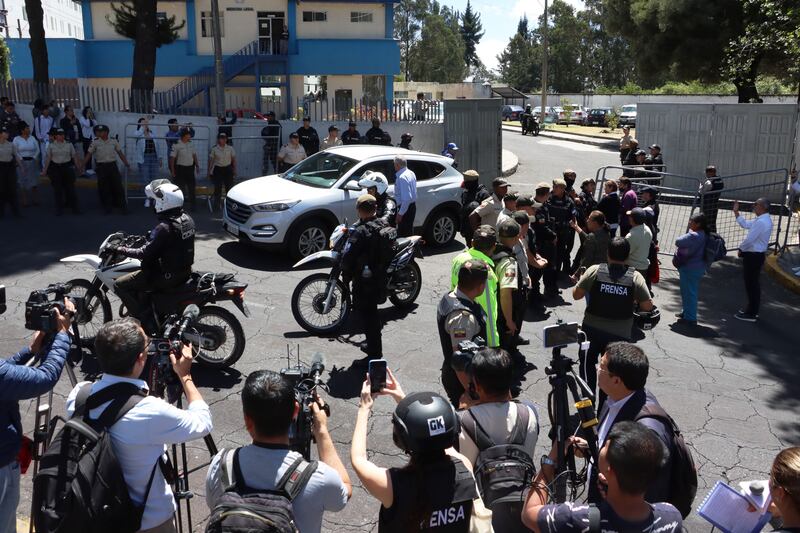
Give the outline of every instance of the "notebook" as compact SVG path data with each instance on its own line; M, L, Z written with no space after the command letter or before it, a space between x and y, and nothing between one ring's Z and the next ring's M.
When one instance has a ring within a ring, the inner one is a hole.
M717 482L698 508L698 514L719 529L723 533L759 533L771 518L770 513L750 512L748 499L732 487L721 481Z

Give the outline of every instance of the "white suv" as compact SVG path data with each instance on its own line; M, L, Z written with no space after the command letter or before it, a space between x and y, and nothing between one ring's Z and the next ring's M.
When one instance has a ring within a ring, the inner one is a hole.
M357 182L367 170L382 172L390 180L389 194L393 195L394 174L393 159L395 155L403 155L417 178L417 207L414 227L422 230L428 243L441 246L451 243L459 229L459 217L462 175L450 165L452 160L443 156L384 146L351 145L332 148L315 154L294 166L283 174L250 179L235 186L228 192L223 217L223 228L242 242L259 246L287 248L293 259L301 258L326 248L331 231L346 219L351 223L357 219L355 201L362 191Z

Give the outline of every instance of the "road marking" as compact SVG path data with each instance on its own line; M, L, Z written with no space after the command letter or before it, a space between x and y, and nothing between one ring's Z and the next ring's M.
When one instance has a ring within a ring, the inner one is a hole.
M548 139L540 138L538 144L556 146L563 148L568 148L572 150L581 151L605 153L610 151L606 148L596 147L596 146L563 140L553 139Z

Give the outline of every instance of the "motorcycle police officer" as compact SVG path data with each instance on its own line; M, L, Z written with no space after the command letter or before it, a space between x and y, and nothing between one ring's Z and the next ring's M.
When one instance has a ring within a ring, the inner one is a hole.
M640 311L650 312L654 309L650 294L643 276L633 268L625 264L630 252L630 244L625 238L617 236L610 242L608 250L608 263L590 266L583 274L573 290L573 297L577 300L589 295L582 328L591 343L585 359L580 361L580 375L594 392L597 381L597 373L596 369L599 358L610 342L631 340L634 321L634 305L637 304Z
M365 194L359 197L356 204L359 221L350 232L342 257L342 271L345 282L352 280L353 309L359 314L365 330L366 341L362 349L367 356L357 362L364 365L370 360L383 358L381 333L382 322L378 314L378 306L385 298L385 265L378 265L379 246L378 233L388 225L376 217L377 201L373 195Z
M547 206L557 238L555 260L555 266L556 276L559 272L569 276L571 267L570 255L574 242L575 232L570 226L570 221L576 218L578 214L573 200L567 194L567 182L562 179L555 179L550 197L547 202Z
M371 171L366 171L358 183L361 188L366 190L366 192L376 198L377 204L377 208L376 215L379 220L383 220L389 226L395 227L396 223L397 203L392 197L388 195L388 181L383 173Z
M469 340L482 345L486 327L486 316L480 305L474 300L485 291L489 270L488 265L481 260L471 259L462 264L458 272L458 284L455 290L448 293L441 299L437 309L437 325L444 358L442 368L442 384L452 404L457 407L468 382L468 377L463 366L454 369L453 354L458 351L460 342Z
M122 276L115 283L116 292L128 310L128 315L141 319L147 303L141 295L145 291L164 290L182 285L190 278L194 257L195 224L192 218L183 211L184 197L180 187L165 179L151 181L145 189L146 195L151 201L159 221L158 225L151 231L146 244L140 248L108 247L113 251L125 256L141 260L141 269Z

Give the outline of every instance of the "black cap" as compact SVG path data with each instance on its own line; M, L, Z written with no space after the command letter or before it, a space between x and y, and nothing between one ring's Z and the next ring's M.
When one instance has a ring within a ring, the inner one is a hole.
M641 188L639 192L642 194L648 193L655 197L658 195L658 191L655 188L648 186Z
M649 148L652 149L656 149L660 151L661 149L660 145L656 144L651 144Z
M290 133L289 138L295 138L299 139L299 135L295 132L291 132L293 133Z
M267 117L273 116L272 117L276 116L275 112L273 111L268 111L266 114Z
M223 138L227 139L228 137L226 133L222 132L221 132L217 134L217 139Z
M351 121L348 123L348 127L355 127L357 126L356 122L352 121Z
M507 238L518 237L521 227L515 220L511 219L505 219L500 223L498 225L498 235L502 238Z
M502 177L498 177L492 180L492 185L493 189L495 187L508 186L508 183L506 179Z
M646 155L646 152L644 150L640 149L635 152L636 157L637 156L642 155Z
M518 196L517 201L517 207L532 207L533 205L533 199L530 195L522 194Z
M48 129L48 134L53 136L56 135L58 128L54 127L51 127L49 131ZM62 132L63 134L63 130L61 130Z
M522 225L530 222L530 218L528 214L524 211L515 211L512 215L513 220L521 226Z
M503 198L504 201L517 201L519 196L517 192L508 192Z
M65 130L61 128L56 128L54 134L57 135L65 135Z
M473 234L473 239L474 243L482 244L487 247L495 243L497 239L497 233L494 227L487 225L482 225L477 228Z
M334 125L330 125L328 129L329 132L334 131L338 131L338 127Z
M302 120L304 121L302 122L306 122L306 121L310 122L311 120L309 116L304 116Z
M643 224L646 219L646 211L642 208L636 207L626 213L628 215L632 218L632 220L638 224Z
M460 279L466 275L473 274L477 274L480 279L484 280L488 279L488 273L489 269L487 264L483 261L478 259L469 259L461 265L458 275L459 279Z
M170 118L167 122L167 124L171 124L170 125L174 124L178 124L178 122L177 118Z
M414 137L414 135L408 132L406 132L401 135L401 139L406 138L410 139Z
M96 133L104 132L102 131L108 132L109 130L108 126L101 124L97 124L92 130Z
M190 129L188 128L183 128L179 130L179 135L181 138L185 136L190 135L190 137L192 133Z

